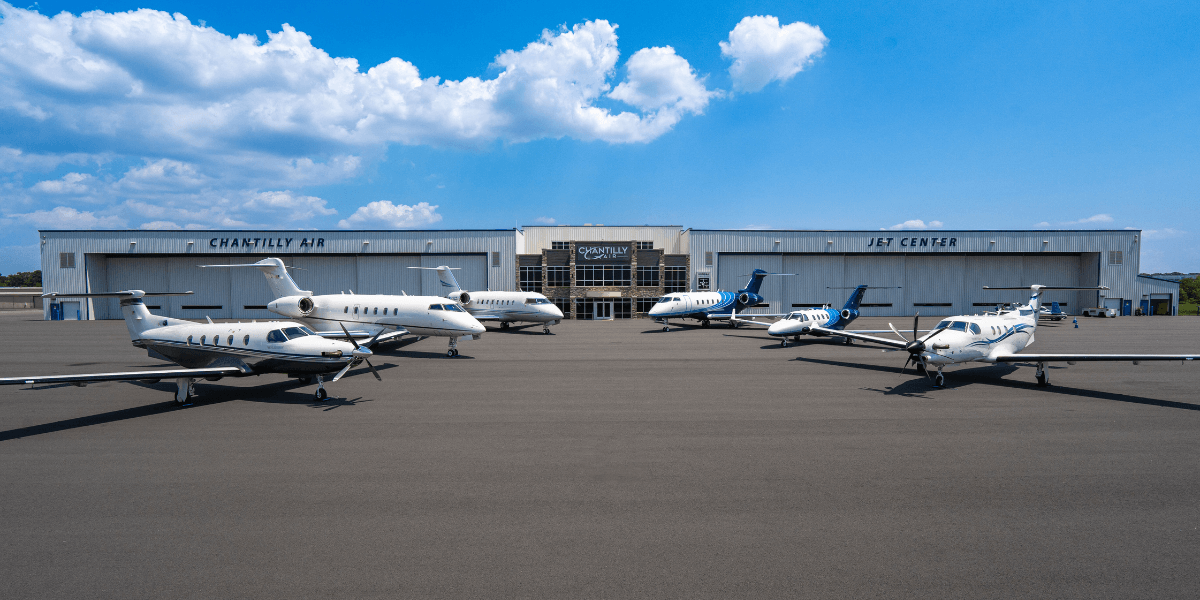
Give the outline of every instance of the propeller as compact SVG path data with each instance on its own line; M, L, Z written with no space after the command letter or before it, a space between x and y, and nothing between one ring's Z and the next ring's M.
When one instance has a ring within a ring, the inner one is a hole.
M909 353L909 357L902 367L901 375L905 374L907 366L911 363L915 364L919 363L924 368L926 376L930 378L928 366L923 355L927 350L927 342L935 336L948 328L944 327L935 330L923 338L918 338L917 336L919 329L919 312L914 315L913 332L913 338L911 342L901 334L889 323L893 332L907 342L904 349ZM935 351L931 351L935 354L941 354Z
M381 377L370 362L369 357L373 354L369 348L370 345L375 343L382 331L378 332L367 344L367 346L360 346L347 331L343 323L340 325L347 338L354 347L352 354L352 359L330 382L336 382L351 368L361 362L365 362L370 370L377 380L382 381Z

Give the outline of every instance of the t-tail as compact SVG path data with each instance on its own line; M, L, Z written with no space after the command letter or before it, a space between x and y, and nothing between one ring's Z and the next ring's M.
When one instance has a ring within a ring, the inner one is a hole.
M170 318L150 313L142 298L148 296L175 296L192 295L192 291L177 293L148 293L141 290L129 290L125 291L70 294L71 293L51 293L43 294L42 298L119 298L122 315L126 323L131 340L140 340L144 331L154 328L177 325L191 325L191 321Z
M453 293L462 291L455 277L453 276L451 268L443 265L436 268L441 285L444 293Z
M282 260L274 257L269 257L255 263L245 264L215 265L202 265L201 268L233 268L254 267L262 271L266 278L269 287L275 299L296 296L312 296L312 291L301 290L290 276Z
M866 285L859 285L854 290L844 305L843 311L858 311L863 297L868 286Z
M1105 291L1110 289L1104 286L1090 287L1054 286L1047 286L1035 284L1027 287L994 287L984 286L983 289L996 290L1030 290L1030 296L1028 304L1021 309L1028 308L1034 316L1034 322L1036 327L1037 319L1037 312L1041 305L1040 297L1046 291Z
M749 277L751 277L745 288L739 291L739 293L744 292L755 295L758 295L763 281L766 276L772 274L760 269L754 269Z

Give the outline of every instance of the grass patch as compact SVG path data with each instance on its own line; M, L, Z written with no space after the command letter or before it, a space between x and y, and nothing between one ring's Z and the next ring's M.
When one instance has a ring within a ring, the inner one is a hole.
M1200 304L1190 303L1184 303L1180 302L1178 310L1178 314L1181 316L1197 316Z

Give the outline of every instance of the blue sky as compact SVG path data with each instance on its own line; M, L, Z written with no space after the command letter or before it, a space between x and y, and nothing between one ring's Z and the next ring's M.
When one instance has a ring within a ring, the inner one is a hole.
M1144 230L1143 271L1200 271L1200 160L1200 5L1189 3L613 3L442 3L434 5L165 2L42 2L30 7L0 6L0 274L37 268L37 228L389 228L500 228L540 223L671 224L700 228L864 229L930 227L947 229L1136 228ZM143 7L163 13L117 14Z

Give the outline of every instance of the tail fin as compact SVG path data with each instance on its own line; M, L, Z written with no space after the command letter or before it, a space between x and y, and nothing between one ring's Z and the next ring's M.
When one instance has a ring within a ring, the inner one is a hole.
M461 289L455 277L453 276L451 267L443 266L438 266L436 270L444 292L449 293L461 291Z
M764 279L769 273L761 269L754 269L750 276L751 278L744 289L738 291L753 294L759 294L762 283Z
M1051 310L1051 314L1061 314L1062 312L1061 308L1058 302L1052 302Z
M150 313L141 298L148 296L173 296L192 295L192 291L177 293L147 293L141 290L126 290L128 291L72 294L66 293L51 293L43 294L43 298L54 298L58 297L71 298L116 298L120 299L121 312L126 323L128 331L132 340L141 339L141 334L148 329L172 325L193 324L189 321L174 319Z
M1109 290L1107 286L1085 287L1061 286L1047 286L1035 284L1028 287L995 287L983 286L983 289L998 290L1023 290L1027 289L1031 291L1030 299L1027 305L1034 313L1035 315L1040 306L1040 297L1046 290L1071 291L1102 291Z
M287 272L286 266L280 258L268 257L256 263L248 264L216 265L202 265L201 268L226 268L255 267L264 273L268 285L276 299L291 296L303 296L312 295L311 291L301 290Z
M858 285L850 296L842 309L855 311L859 309L861 301L865 293L865 290L869 287L866 285Z

